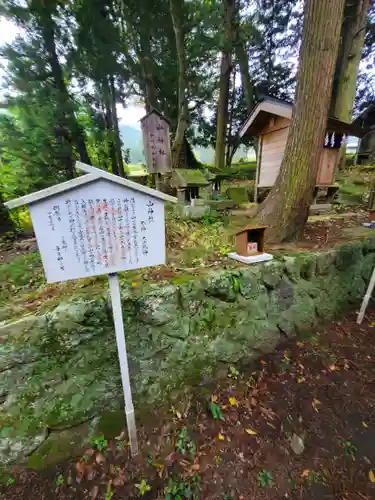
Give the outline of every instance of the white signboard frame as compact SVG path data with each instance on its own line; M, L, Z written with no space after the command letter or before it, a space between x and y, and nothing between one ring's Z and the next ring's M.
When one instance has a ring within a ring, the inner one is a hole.
M49 283L99 275L108 274L110 292L125 404L125 412L132 456L138 455L138 445L124 330L121 299L118 272L165 263L164 202L168 201L176 203L178 199L82 163L77 161L76 167L88 174L32 194L10 201L5 204L10 209L28 204L47 280Z

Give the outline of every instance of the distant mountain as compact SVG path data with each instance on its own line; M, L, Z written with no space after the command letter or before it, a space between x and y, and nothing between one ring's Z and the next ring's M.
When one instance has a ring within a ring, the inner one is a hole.
M120 134L123 144L123 148L125 149L129 148L131 155L131 163L145 163L144 151L143 147L142 134L141 130L140 130L128 125L123 125L119 125Z
M140 130L128 125L120 125L119 127L124 149L129 148L130 152L131 163L144 163L145 161L142 137L142 132ZM214 151L212 147L206 148L198 146L194 148L197 159L203 163L210 164L214 164ZM234 157L234 162L238 161L243 158L245 160L248 156L253 157L253 152L249 151L249 153L244 147L240 147Z

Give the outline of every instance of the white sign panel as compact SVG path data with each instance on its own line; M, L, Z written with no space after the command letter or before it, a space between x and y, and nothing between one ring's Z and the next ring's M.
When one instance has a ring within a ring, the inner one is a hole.
M156 198L104 179L101 179L33 203L29 207L48 283L117 272L155 265L165 264L164 202Z

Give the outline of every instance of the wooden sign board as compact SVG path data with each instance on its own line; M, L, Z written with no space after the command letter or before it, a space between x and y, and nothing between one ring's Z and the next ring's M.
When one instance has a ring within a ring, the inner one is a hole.
M141 119L141 123L144 148L148 172L151 174L160 173L166 173L171 171L170 152L170 148L169 125L167 120L162 115L155 111L152 111Z
M112 273L156 265L165 264L164 204L161 200L116 184L104 179L100 179L74 189L37 202L30 205L30 212L46 276L48 283Z
M120 288L117 272L154 265L164 264L165 258L164 201L177 202L175 198L93 167L77 162L77 167L89 174L5 203L8 208L14 208L28 204L48 283L104 274L108 274L110 292L125 404L125 411L132 456L138 454L138 445L124 330Z

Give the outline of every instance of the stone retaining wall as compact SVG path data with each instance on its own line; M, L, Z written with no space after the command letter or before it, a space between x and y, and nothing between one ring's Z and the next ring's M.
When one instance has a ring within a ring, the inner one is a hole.
M284 339L295 336L299 331L312 329L317 322L330 319L345 309L354 307L362 297L375 263L375 239L365 239L325 253L296 255L264 264L228 271L221 268L198 280L168 286L152 285L145 290L123 289L123 305L133 391L136 405L158 404L188 385L205 382L229 363L248 362L272 350ZM59 451L63 439L77 448L78 435L84 438L97 431L98 416L109 410L119 410L123 402L115 339L109 307L106 298L62 304L51 313L40 316L27 316L16 322L0 325L0 462L7 463L24 460L27 456L48 456L52 450Z

